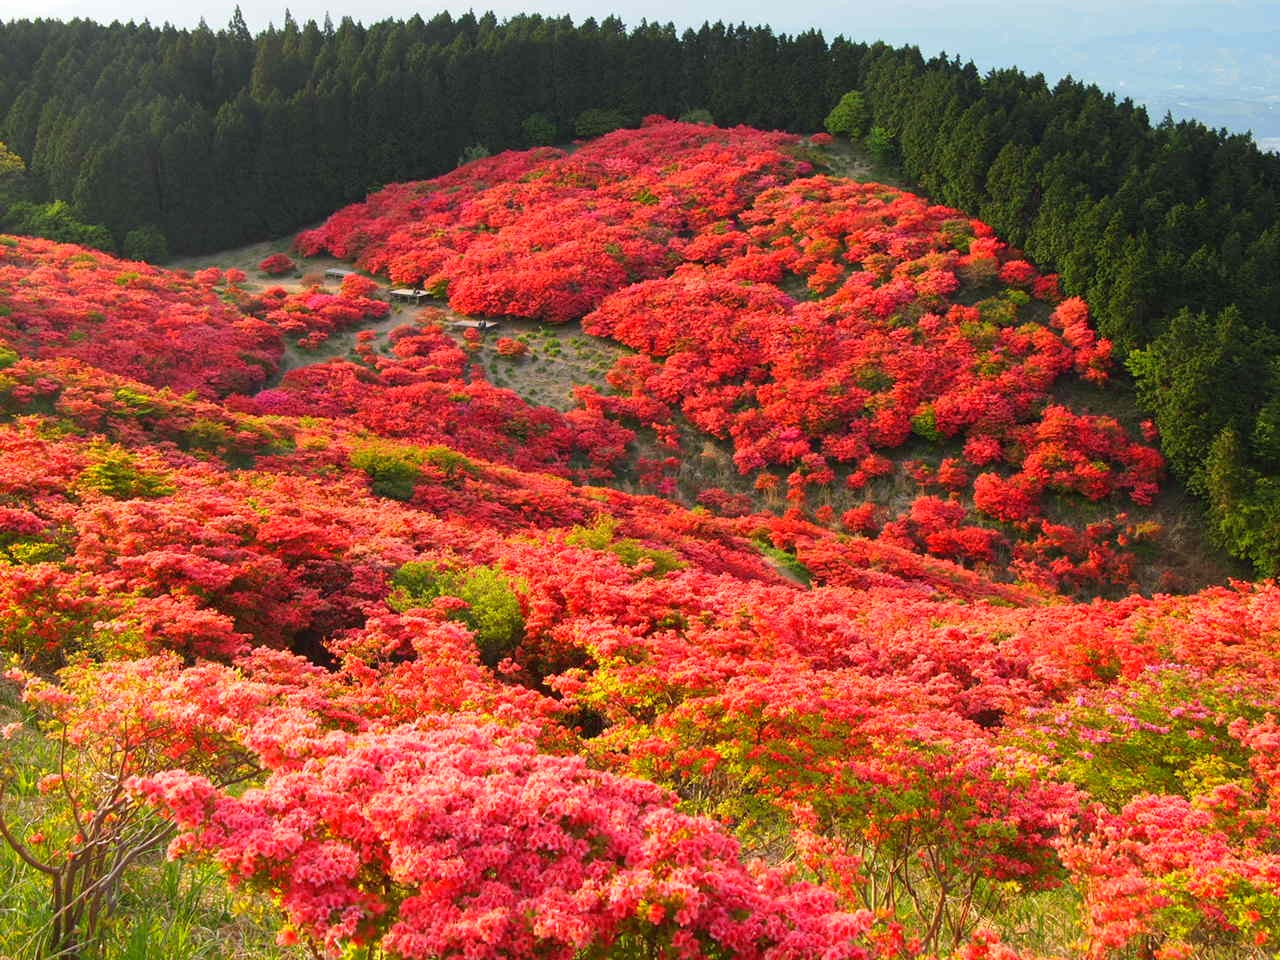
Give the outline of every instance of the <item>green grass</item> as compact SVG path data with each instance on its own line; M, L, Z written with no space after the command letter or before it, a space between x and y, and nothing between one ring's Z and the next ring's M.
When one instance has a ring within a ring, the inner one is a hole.
M999 914L986 918L989 925L1000 931L1003 940L1034 955L1069 955L1078 947L1083 927L1081 895L1071 886L1065 885L1057 888L1014 897Z
M79 955L77 960L298 960L305 955L299 948L281 948L274 942L280 914L262 898L232 891L218 869L210 864L169 862L160 850L143 859L126 873L116 903L97 941ZM9 846L0 841L0 960L53 960L41 951L52 920L49 880L23 862ZM19 837L28 838L38 830L53 838L61 832L48 802L37 790L38 779L55 765L54 745L29 725L3 744L7 781L3 802L7 822ZM11 686L0 683L0 725L20 718L22 714Z
M100 946L90 955L96 960L178 960L182 958L281 960L303 956L298 949L285 949L275 944L275 911L262 902L247 899L232 892L218 870L209 864L183 864L158 860L136 869L125 885L118 908Z

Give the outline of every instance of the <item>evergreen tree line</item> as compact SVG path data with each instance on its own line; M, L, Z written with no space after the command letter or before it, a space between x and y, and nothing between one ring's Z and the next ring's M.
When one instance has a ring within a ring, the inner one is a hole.
M927 195L983 218L1040 266L1061 271L1066 291L1086 297L1100 330L1114 341L1135 381L1140 404L1155 418L1165 456L1191 489L1206 499L1212 525L1220 543L1270 577L1280 571L1280 224L1277 217L1280 156L1261 152L1247 135L1231 135L1192 121L1150 123L1144 109L1068 78L1050 88L1041 77L1004 69L981 77L972 65L940 57L926 62L914 49L865 51L857 87L878 143L891 143L905 172Z
M780 38L766 28L708 26L679 35L673 27L645 24L629 31L614 17L601 22L521 16L500 24L492 14L385 21L366 27L351 21L299 24L291 18L253 38L238 15L221 31L84 22L19 21L0 25L0 139L25 160L39 200L64 200L84 222L104 225L119 243L132 230L156 227L174 253L209 251L284 233L321 218L383 183L433 176L452 168L471 146L491 151L564 141L635 122L647 114L709 110L718 120L776 128L818 130L832 95L823 83L830 49L819 32Z
M1280 232L1276 217L1280 157L1260 152L1250 139L1191 122L1151 124L1144 110L1069 78L1053 86L1011 68L982 76L971 63L818 34L776 35L766 27L709 25L679 33L670 25L520 16L501 23L491 14L361 24L293 21L252 36L238 13L224 30L44 21L0 22L0 137L26 168L20 178L0 167L0 213L7 225L147 256L215 250L295 230L386 182L438 175L469 151L523 147L593 134L653 113L710 115L720 123L814 132L843 93L860 90L871 141L929 196L987 220L1044 268L1061 271L1067 291L1088 297L1101 330L1115 341L1134 376L1140 400L1156 419L1167 457L1192 489L1204 495L1222 542L1269 574L1280 569Z

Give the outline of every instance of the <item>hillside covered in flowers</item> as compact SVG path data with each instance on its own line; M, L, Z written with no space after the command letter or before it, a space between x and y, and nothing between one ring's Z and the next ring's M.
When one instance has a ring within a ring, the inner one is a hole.
M118 890L164 850L185 865L208 864L254 904L285 956L429 958L759 958L800 960L1267 957L1280 941L1280 589L1232 581L1182 593L1159 522L1164 466L1155 432L1109 393L1110 345L1092 330L1088 309L977 221L896 188L834 177L822 139L651 120L575 148L500 154L431 181L391 185L297 237L297 254L353 261L341 285L252 283L240 270L167 271L48 241L0 236L0 646L11 661L0 836L13 869L49 891L46 904L0 950L37 956L108 956L130 927ZM603 379L579 385L570 410L534 405L484 371L533 362L536 324L568 324L619 349ZM430 291L428 309L389 307L383 283ZM448 327L461 316L500 318L511 330ZM701 484L712 461L729 464L718 487ZM348 354L323 351L350 334Z

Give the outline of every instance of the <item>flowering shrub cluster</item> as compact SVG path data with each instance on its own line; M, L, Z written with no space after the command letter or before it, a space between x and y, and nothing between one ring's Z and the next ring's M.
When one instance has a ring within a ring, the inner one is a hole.
M393 282L446 293L453 307L463 313L523 316L557 323L579 318L612 292L637 280L665 275L678 261L684 238L709 223L734 214L760 190L804 171L807 165L780 151L796 138L741 128L727 132L709 126L656 122L636 131L619 131L589 143L570 156L548 148L481 159L433 181L395 184L332 216L322 227L298 235L297 246L305 256L323 252L356 260L363 268L389 276Z
M563 156L550 150L483 160L431 184L389 188L301 239L400 277L548 318L576 315L634 350L612 370L613 395L587 391L569 414L532 406L481 378L431 310L390 333L386 352L363 330L352 357L298 368L261 390L283 344L382 316L367 278L346 279L339 293L245 293L229 270L187 276L130 265L43 241L0 243L0 248L0 645L38 718L6 732L63 744L61 768L30 772L64 825L33 839L0 791L0 836L35 870L86 862L86 844L136 857L171 835L173 856L202 857L280 910L281 939L333 957L364 947L402 958L481 956L1030 960L1016 916L1068 884L1082 905L1077 938L1096 960L1273 952L1280 927L1279 587L1268 583L1077 604L1045 587L1131 580L1137 549L1158 551L1150 525L1104 506L1125 497L1138 514L1160 476L1159 456L1112 420L1052 403L1053 380L1072 371L1099 380L1107 356L1083 309L976 223L889 190L809 177L780 136L655 122ZM785 514L759 512L746 493L707 488L698 507L588 484L626 465L636 423L667 432L637 467L661 485L689 425L726 440L747 473L794 495ZM803 512L816 486L873 487L908 478L908 497L894 513L869 503ZM95 928L86 896L59 886L52 902L62 951L86 949ZM590 285L558 246L566 235L584 244ZM1101 519L1075 525L1063 506L1093 501ZM600 231L546 228L590 214ZM528 258L550 279L521 286ZM886 456L911 439L912 461Z
M419 444L445 443L469 454L529 469L594 480L610 479L625 456L634 433L597 412L586 408L565 414L548 407L532 407L511 390L492 385L469 362L464 348L442 330L438 309L423 310L415 323L392 330L390 355L377 353L369 340L357 344L355 361L336 360L290 370L277 387L261 392L244 408L265 414L320 415L349 419L382 436ZM310 295L306 301L324 300L324 295Z
M1055 276L1043 276L980 222L894 188L811 175L808 165L787 155L787 137L656 120L637 131L617 131L568 156L546 149L482 160L434 181L391 186L298 237L299 249L357 258L362 267L445 294L457 311L563 321L583 317L583 330L633 349L607 375L612 394L580 393L584 409L648 429L675 453L688 426L732 446L734 464L764 493L803 507L819 497L884 499L883 487L904 474L923 488L937 483L956 504L944 526L915 538L901 530L905 515L889 524L888 540L988 568L1017 554L1020 574L1057 589L1128 584L1133 552L1091 534L1081 562L1037 544L1056 540L1044 516L1047 495L1151 504L1164 470L1159 453L1106 416L1078 414L1051 402L1053 384L1069 373L1099 384L1106 382L1111 345L1095 336L1083 301L1062 299ZM935 474L892 463L882 452L922 441L952 451ZM641 482L664 495L674 492L680 459L668 456L636 465ZM1108 563L1086 559L1097 550L1115 555Z
M356 275L352 283L350 277L344 280L340 292L335 295L317 289L291 294L279 287L273 287L243 304L245 310L270 324L284 336L298 336L298 346L314 347L325 341L331 333L386 316L389 310L388 302L368 296L377 286L367 278Z
M259 263L258 268L261 272L269 276L280 276L293 272L297 265L287 254L277 253L268 256Z
M0 238L0 337L24 356L78 358L100 369L184 393L192 389L205 396L221 396L235 392L251 392L263 384L279 358L283 346L271 327L223 301L214 287L223 283L228 294L236 290L231 271L202 271L203 276L193 278L140 263L119 260L100 252L33 238Z
M177 771L134 780L131 788L186 828L173 849L211 853L233 877L273 891L294 929L331 947L375 941L395 956L407 958L545 956L567 959L630 941L692 957L730 954L742 958L818 955L870 958L874 918L868 912L840 913L833 894L739 862L737 844L709 821L676 812L672 796L652 784L589 769L580 757L548 755L510 729L455 717L444 727L403 726L381 733L325 738L319 757L273 770L263 787L240 796L221 795L205 777Z

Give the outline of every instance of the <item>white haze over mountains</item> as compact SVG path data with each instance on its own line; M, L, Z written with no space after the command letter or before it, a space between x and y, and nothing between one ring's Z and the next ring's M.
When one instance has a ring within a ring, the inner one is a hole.
M1208 125L1241 132L1251 130L1262 146L1280 151L1280 3L1275 0L1136 0L1054 0L965 0L866 0L862 2L806 0L703 0L697 4L658 0L502 0L474 7L477 13L491 8L500 19L522 12L573 16L574 22L615 13L630 27L643 19L693 28L708 21L768 23L778 32L794 33L814 26L829 39L840 33L854 40L917 44L926 56L942 51L973 60L983 70L1011 66L1043 73L1051 83L1068 74L1145 105L1154 122L1170 111L1176 118L1194 117ZM192 27L202 18L216 28L228 23L235 0L188 0L179 5L163 0L0 0L0 18L38 17L148 20ZM334 0L293 0L288 5L295 19L353 16L367 23L387 17L433 16L439 8L409 5L402 0L365 0L344 8ZM240 0L251 30L282 22L285 6L276 0ZM454 5L453 14L468 8Z

